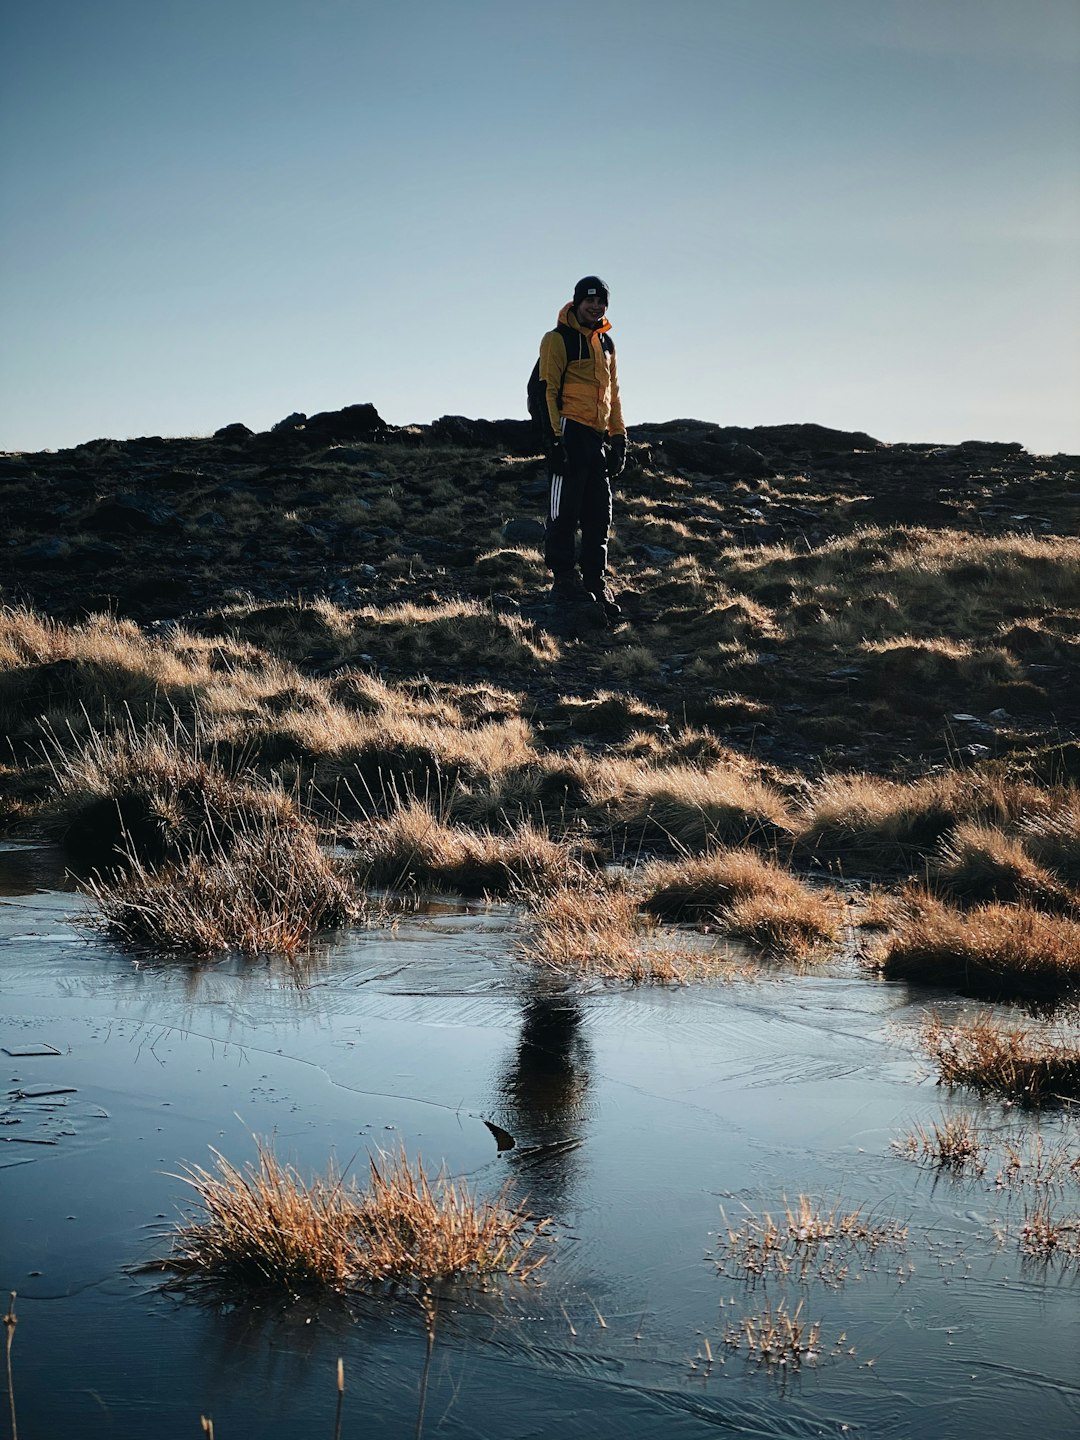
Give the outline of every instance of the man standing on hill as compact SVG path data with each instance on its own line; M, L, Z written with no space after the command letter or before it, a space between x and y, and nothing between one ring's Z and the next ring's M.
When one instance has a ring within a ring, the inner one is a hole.
M623 472L627 439L621 408L614 347L606 314L609 297L608 286L596 276L586 276L576 284L572 301L561 309L556 328L542 336L538 369L550 423L549 467L551 483L544 558L554 576L552 596L558 605L589 600L596 602L610 625L623 617L606 584L608 534L612 516L612 482ZM580 576L575 565L575 540L580 527Z

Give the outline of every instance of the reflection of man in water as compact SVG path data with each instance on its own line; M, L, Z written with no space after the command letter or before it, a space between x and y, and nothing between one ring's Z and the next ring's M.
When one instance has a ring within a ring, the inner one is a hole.
M537 991L523 1005L521 1029L515 1053L500 1082L500 1121L514 1138L514 1147L507 1152L508 1161L520 1172L534 1209L551 1208L565 1193L573 1176L576 1150L585 1138L588 1090L590 1081L591 1049L581 1030L581 1013L573 995Z

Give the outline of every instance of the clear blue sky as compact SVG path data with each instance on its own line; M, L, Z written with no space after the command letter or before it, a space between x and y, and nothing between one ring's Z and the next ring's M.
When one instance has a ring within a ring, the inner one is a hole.
M7 0L0 60L0 187L4 259L0 287L0 449L61 447L99 436L203 434L234 420L262 429L287 414L371 401L390 422L524 415L524 385L540 339L583 272L607 278L629 422L688 416L739 425L808 421L867 430L886 440L1018 439L1034 451L1080 450L1080 0L415 0Z

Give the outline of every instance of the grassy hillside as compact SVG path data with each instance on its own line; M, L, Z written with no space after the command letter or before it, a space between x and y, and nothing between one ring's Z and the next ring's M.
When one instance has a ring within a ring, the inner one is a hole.
M1034 457L1010 445L894 446L812 425L723 430L689 420L637 428L616 505L611 582L628 620L612 631L589 606L568 616L550 606L541 549L545 478L524 425L455 419L394 431L366 406L254 435L234 425L207 439L96 441L66 452L0 457L0 488L9 522L0 624L1 820L14 832L55 834L82 866L110 865L145 889L115 906L141 944L154 940L153 892L233 863L242 839L251 865L310 871L316 894L287 901L317 923L346 923L360 913L339 885L531 894L630 887L627 925L644 945L660 922L730 929L770 952L826 955L853 920L865 955L908 976L978 974L993 990L1000 956L1038 946L1048 965L1009 961L1027 988L1060 988L1080 965L1080 539L1076 457ZM308 830L353 847L350 874L322 874ZM269 945L301 944L307 929L277 917ZM975 964L960 953L972 928L988 938Z

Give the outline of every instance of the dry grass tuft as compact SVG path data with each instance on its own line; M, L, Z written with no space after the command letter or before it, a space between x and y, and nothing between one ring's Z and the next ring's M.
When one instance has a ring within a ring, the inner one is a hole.
M1004 1137L1001 1142L1001 1163L994 1182L999 1190L1016 1185L1060 1189L1066 1181L1080 1182L1080 1156L1064 1137L1049 1144L1037 1129L1014 1137Z
M1058 879L1068 885L1080 886L1080 806L1074 804L1062 806L1047 813L1032 817L1021 826L1020 835L1024 848L1035 861L1051 870Z
M783 1215L777 1220L765 1211L760 1218L749 1211L740 1226L731 1226L721 1206L726 1232L717 1239L725 1251L717 1260L717 1269L723 1273L732 1271L750 1279L796 1274L802 1278L812 1271L828 1283L839 1284L849 1275L853 1258L859 1257L864 1268L876 1251L885 1246L900 1250L907 1244L907 1228L892 1220L881 1221L864 1214L860 1207L844 1213L838 1204L828 1208L804 1194L799 1196L795 1208L785 1202Z
M798 847L804 852L873 870L890 870L908 865L932 851L946 834L964 821L993 825L1016 823L1045 811L1051 803L1045 791L1027 782L948 771L906 784L862 773L827 776L810 796L804 823L798 835Z
M774 785L749 773L746 760L732 756L704 768L686 765L645 768L629 760L611 758L598 762L589 780L592 801L606 810L612 821L643 840L664 840L687 852L754 838L772 843L788 834L793 819L784 795Z
M180 1177L194 1190L205 1217L177 1228L169 1255L154 1265L186 1281L208 1284L219 1290L330 1290L340 1293L395 1285L423 1285L440 1279L474 1279L499 1273L526 1280L546 1258L533 1252L545 1222L535 1223L523 1208L508 1206L501 1194L494 1202L482 1200L443 1170L431 1178L419 1160L412 1166L403 1151L371 1157L369 1184L364 1192L332 1167L327 1177L305 1181L294 1167L279 1161L268 1143L259 1140L257 1162L239 1169L214 1150L216 1172L190 1165Z
M980 1132L977 1121L967 1114L944 1116L941 1122L932 1121L929 1129L917 1124L912 1132L892 1142L892 1148L902 1156L959 1174L968 1172L980 1175L985 1172L991 1142Z
M1020 839L1011 837L995 826L964 821L942 842L931 869L935 885L965 903L993 900L1004 902L1025 901L1039 908L1055 911L1072 908L1076 903L1050 873L1032 860Z
M372 605L352 609L325 600L258 603L228 607L202 622L237 639L257 644L276 655L299 664L315 652L329 664L351 664L358 653L370 654L380 663L421 671L433 667L490 667L502 674L518 671L531 672L555 662L560 652L556 642L515 615L502 615L480 601L449 599L423 605L407 601L380 607ZM406 572L411 562L401 562Z
M729 934L749 941L769 953L783 958L804 961L826 956L828 943L836 939L840 926L840 912L837 903L829 897L793 883L791 889L747 894L735 899L718 913L718 921Z
M1056 1038L1044 1029L1006 1024L987 1012L972 1020L948 1025L939 1016L933 1015L922 1025L921 1043L936 1063L941 1080L948 1085L963 1085L1033 1105L1080 1095L1080 1046L1075 1039Z
M518 951L529 962L565 975L635 983L680 983L722 972L730 966L709 952L660 935L654 922L640 912L635 897L627 891L595 889L585 884L565 887L532 900L526 914L526 932Z
M657 862L647 867L641 879L646 889L643 905L650 913L673 919L686 919L717 925L776 954L791 958L805 959L838 934L842 912L835 894L812 889L784 868L746 848L722 850L674 862Z
M1054 993L1074 987L1080 979L1080 922L1041 912L1027 904L1006 905L991 903L961 913L924 891L909 888L903 896L896 932L890 936L872 962L887 978L927 984L956 986L970 992L1013 995Z
M1048 1197L1041 1196L1026 1206L1018 1240L1020 1251L1025 1258L1048 1263L1056 1262L1066 1266L1080 1264L1080 1215L1055 1216Z
M363 913L359 899L344 877L341 864L323 853L316 829L306 821L287 827L254 821L229 841L155 870L130 853L127 865L107 876L95 875L87 884L100 908L102 924L123 942L154 949L206 953L234 950L248 954L269 953L295 956L320 931L343 926Z
M349 834L358 854L356 864L367 885L396 889L413 888L447 891L469 895L505 895L554 889L576 874L584 876L583 857L570 846L554 841L530 823L519 824L506 836L444 823L422 802L412 799L388 817L359 824Z
M141 730L131 722L116 730L96 729L68 751L54 744L52 762L57 792L49 820L60 832L65 847L81 864L112 865L133 859L151 865L229 849L233 837L260 825L285 829L301 824L296 799L279 785L267 784L251 773L239 779L220 764L214 746L203 741L198 727L189 728L175 716L172 725L156 722Z
M782 585L790 597L788 614L820 609L833 619L825 634L829 641L869 646L868 642L921 637L991 635L1000 627L1002 614L1040 614L1048 608L1067 611L1074 607L1080 575L1080 546L1073 536L977 535L956 530L906 527L901 531L870 526L851 534L832 537L809 552L784 544L730 552L725 569L727 582L759 595ZM851 604L838 605L841 596Z
M531 744L531 729L518 717L472 726L456 722L436 722L403 714L385 713L379 716L359 717L346 728L336 725L325 737L314 735L308 726L302 730L305 745L325 744L313 774L320 791L335 798L335 808L348 809L364 817L391 812L414 796L425 799L442 813L451 808L468 822L475 815L501 811L503 793L516 776L536 765L537 755Z
M791 1315L786 1311L786 1302L782 1300L774 1307L768 1304L760 1314L744 1317L739 1325L728 1324L723 1337L724 1344L732 1349L744 1348L766 1366L800 1365L803 1360L813 1361L819 1352L821 1321L807 1322L802 1319L803 1303L801 1298Z
M895 895L887 890L872 884L864 891L856 892L853 898L855 906L854 923L863 930L872 931L886 931L892 928L897 918L897 901Z
M134 622L98 614L70 627L21 607L0 607L0 721L13 736L27 733L27 720L41 715L79 729L111 712L122 713L125 707L143 713L167 705L177 706L194 696L211 676L201 657L184 655L177 650L145 636Z

